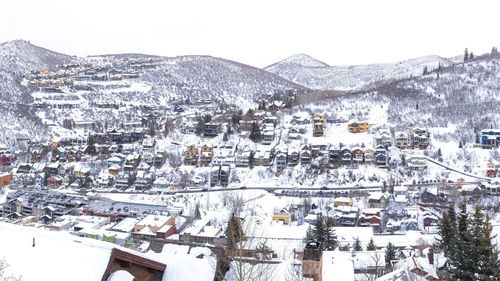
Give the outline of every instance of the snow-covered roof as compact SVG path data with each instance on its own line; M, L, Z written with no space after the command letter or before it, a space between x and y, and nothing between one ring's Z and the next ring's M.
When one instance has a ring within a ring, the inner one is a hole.
M135 226L139 221L138 219L134 218L126 218L124 219L111 228L113 230L125 232L129 232L133 230Z
M350 252L330 251L324 251L322 259L322 280L350 281L354 281L354 270Z
M159 227L163 226L167 221L171 219L171 217L169 216L152 215L148 215L136 224L139 225L148 226Z

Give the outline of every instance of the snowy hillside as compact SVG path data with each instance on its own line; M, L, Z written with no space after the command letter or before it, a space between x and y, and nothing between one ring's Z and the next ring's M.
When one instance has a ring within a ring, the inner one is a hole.
M312 89L325 90L338 90L342 91L357 90L365 88L375 83L414 76L422 75L425 66L430 70L437 68L440 64L444 67L453 64L453 60L443 58L436 56L429 56L412 59L400 62L384 64L376 64L353 66L330 66L307 55L303 54L297 54L279 62L269 66L263 69L296 83Z
M194 99L198 98L211 99L228 102L241 106L250 103L263 95L269 95L291 91L298 92L307 90L306 88L286 80L270 73L254 67L223 59L207 56L180 56L182 57L169 58L165 59L157 68L148 71L140 78L153 87L151 93L154 95L160 93L167 99L178 98L184 99L189 98Z
M53 67L59 64L67 63L75 59L70 56L51 51L47 49L36 46L24 40L16 40L0 44L0 100L5 101L28 103L31 99L28 94L28 89L21 85L22 76L28 74L30 71Z

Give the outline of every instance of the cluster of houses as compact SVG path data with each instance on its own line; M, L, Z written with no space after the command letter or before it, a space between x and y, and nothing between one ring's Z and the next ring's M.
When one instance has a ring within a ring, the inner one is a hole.
M50 221L60 216L67 215L76 214L78 208L85 206L89 202L86 198L79 196L56 193L47 193L36 191L17 191L7 195L5 203L1 205L0 210L2 216L15 221L22 218L28 218L28 220L36 217L45 222Z
M106 81L138 78L141 70L155 67L157 62L153 59L149 58L127 58L123 59L112 59L111 61L101 64L89 61L85 62L78 62L70 64L58 65L56 70L41 69L36 71L33 71L25 77L28 81L29 86L35 88L39 88L41 92L52 93L62 92L61 87L66 86L73 87L77 90L80 90L79 85L75 85L75 81Z

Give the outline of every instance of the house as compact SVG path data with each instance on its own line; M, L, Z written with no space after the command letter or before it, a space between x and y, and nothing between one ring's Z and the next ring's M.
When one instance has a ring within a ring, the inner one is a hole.
M220 170L221 166L219 165L213 165L210 172L210 186L213 187L219 184L220 180Z
M329 164L334 167L340 165L340 164L342 161L341 152L339 148L337 147L331 147L329 151Z
M272 164L271 152L270 149L268 149L261 147L262 148L258 148L254 157L254 159L255 165L260 166L271 166Z
M200 166L207 166L212 162L213 154L213 147L211 146L203 145L200 150L201 150L200 155Z
M499 165L498 161L494 160L492 160L487 164L486 171L486 176L489 177L493 178L497 176L497 172L498 172Z
M500 129L487 129L481 131L481 144L483 149L488 148L496 148L500 146Z
M158 152L154 154L153 159L153 163L154 167L159 168L161 168L165 162L166 158L166 154L164 153Z
M298 149L293 148L288 151L288 159L287 161L289 166L294 167L292 166L296 166L299 162L299 153Z
M381 166L383 167L387 166L387 153L385 149L377 148L375 151L375 164L376 162L377 166Z
M12 173L1 173L0 176L0 187L8 185L12 182L13 177Z
M290 123L296 125L306 125L310 123L310 120L305 115L301 114L296 114L292 116L292 119Z
M418 223L416 219L408 219L400 221L400 231L404 231L402 232L409 231L417 231L419 230Z
M197 122L183 122L179 127L181 133L186 134L194 134L196 131L197 126Z
M412 139L412 144L414 148L423 149L427 149L427 148L429 144L429 139L427 130L418 128L414 128L413 130Z
M276 149L275 166L276 164L276 172L280 172L282 171L286 168L287 164L288 153L288 149L287 147L283 145L279 145Z
M371 127L372 126L367 123L369 122L353 122L349 124L348 124L347 128L349 132L354 133L360 133L367 132Z
M61 176L55 175L57 176L50 176L46 181L46 185L49 187L58 187L62 185L63 178Z
M238 150L235 157L235 165L238 167L248 167L249 165L250 156L252 152L245 148L242 148Z
M220 172L220 185L223 186L228 186L230 181L230 177L231 167L230 165L221 165Z
M135 189L138 190L143 190L151 187L154 179L153 174L145 171L144 170L140 170L138 171L137 171L135 179Z
M377 147L380 146L386 148L392 146L392 143L391 134L389 130L380 130L378 134L376 135L375 139L375 143Z
M222 227L212 226L209 219L199 219L194 221L194 222L179 233L179 240L187 243L191 242L200 243L209 243L213 244L215 239L222 233Z
M364 162L368 164L369 163L374 163L375 161L375 154L374 150L370 149L366 149L364 152L363 156L364 158Z
M380 192L372 192L368 198L368 203L371 209L372 208L384 208L387 206L388 202L388 198L384 193Z
M398 167L400 164L402 160L401 159L401 152L399 148L395 147L390 147L388 151L389 151L389 160L388 158L389 166L393 169Z
M230 176L230 166L228 165L215 165L211 167L210 176L210 185L211 187L219 185L222 186L226 186L229 184Z
M289 225L291 221L291 216L289 212L287 210L283 209L282 210L278 212L273 214L272 221L279 221L283 222L283 224Z
M341 150L342 160L342 164L345 165L351 165L352 163L352 153L350 149L349 148L345 148Z
M158 177L153 183L153 188L158 189L167 189L169 186L169 182L166 178L162 177Z
M398 131L396 132L395 133L395 146L400 149L405 149L409 147L409 139L408 132L406 131Z
M352 160L356 163L363 163L363 157L364 155L362 149L358 147L357 147L352 150L353 157L352 155Z
M184 156L184 165L187 165L196 166L198 162L198 148L197 148L194 146L189 146L186 150Z
M352 202L352 198L346 197L339 197L334 199L334 205L335 207L342 206L352 206L353 200Z
M438 192L437 188L430 187L426 187L425 190L422 191L421 196L421 201L424 203L434 203L438 201L439 201Z
M489 195L500 195L500 181L497 180L493 181L493 180L490 182L484 182L480 185L487 191L485 192Z
M387 275L391 276L390 274L398 276L402 272L406 271L408 276L413 276L406 280L421 280L435 281L440 280L434 265L434 252L432 248L425 248L423 252L424 257L411 256L397 262L394 266L394 271ZM401 280L405 280L403 278L391 279L386 276L382 276L382 277L376 280L382 281Z
M49 163L45 168L46 173L49 175L56 175L60 174L60 172L62 168L61 164L58 162L54 162L56 163Z
M424 157L418 156L409 156L406 160L407 167L409 170L416 171L421 171L427 169L427 161Z
M133 231L134 233L138 233L145 228L149 228L151 232L155 233L163 227L163 226L168 225L174 225L175 221L174 217L167 216L153 215L148 215L145 217L136 224Z
M219 123L209 122L210 123L205 123L204 128L204 137L208 137L211 138L215 137L219 134L221 133L221 126Z
M306 144L302 146L300 156L300 160L302 164L310 164L312 158L311 145Z
M273 124L272 123L268 123L263 125L262 134L262 144L268 145L272 143L274 141L275 135L275 129Z
M368 209L364 209L358 220L358 224L361 226L368 226L379 227L381 224L380 209L376 208L366 208Z
M424 226L437 226L439 221L439 220L437 216L428 212L425 212L422 217L423 219Z
M313 136L317 137L325 135L324 134L325 116L318 113L315 113L313 117Z

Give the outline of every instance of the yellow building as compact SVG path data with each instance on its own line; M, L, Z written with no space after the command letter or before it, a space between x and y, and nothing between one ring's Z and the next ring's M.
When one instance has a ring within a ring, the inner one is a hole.
M313 117L313 136L323 136L324 134L324 128L325 120L325 116L318 113L316 113Z
M291 221L291 216L289 212L283 209L279 212L274 214L272 220L273 221L282 221L283 223L284 224L289 225Z
M354 122L350 124L349 123L347 129L352 133L359 133L366 132L372 127L367 123L369 122Z
M334 202L334 206L336 207L341 206L352 206L352 198L344 197L339 197L341 198L336 198Z

